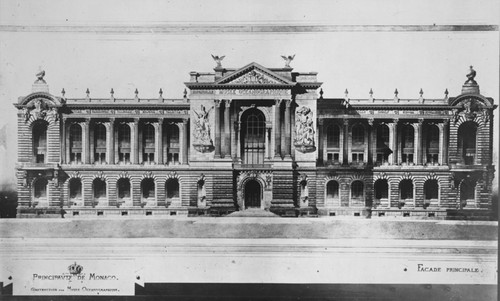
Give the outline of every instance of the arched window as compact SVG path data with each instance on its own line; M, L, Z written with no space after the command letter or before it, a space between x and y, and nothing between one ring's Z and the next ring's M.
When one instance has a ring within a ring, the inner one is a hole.
M81 199L82 197L82 184L81 179L77 178L71 178L69 182L69 196L70 200L74 200Z
M47 158L47 123L44 121L37 121L33 123L32 131L33 143L33 157L35 163L45 163Z
M464 164L469 165L476 164L476 147L477 125L473 122L469 121L460 125L458 132L458 143L459 153Z
M327 161L337 163L339 162L340 134L340 129L338 125L332 124L331 125L327 127Z
M118 198L121 199L129 199L131 195L131 188L130 179L126 178L120 178L117 182Z
M102 164L106 162L106 127L101 123L97 123L94 127L94 162L97 163Z
M438 181L435 179L429 179L431 180L427 180L424 184L424 196L425 200L438 199L439 195L439 188Z
M400 195L400 200L414 199L413 198L413 184L412 180L408 179L405 179L401 181L399 185Z
M359 124L352 126L352 146L351 148L352 162L356 163L360 163L364 162L365 137L365 131L364 127L360 124Z
M378 179L375 183L374 187L375 191L375 199L388 199L389 192L389 188L388 181L385 179Z
M97 178L93 180L93 191L94 199L99 200L97 199L106 198L107 194L106 193L106 183L103 179Z
M404 124L401 129L401 136L402 158L402 163L413 163L414 161L414 127L410 124Z
M376 135L377 133L376 141L377 163L380 164L387 163L388 161L389 156L392 152L389 145L389 127L385 124L380 124L377 128L377 130Z
M338 199L339 197L339 185L337 181L331 180L327 183L326 189L327 191L326 198L329 199Z
M47 180L43 178L38 178L34 183L34 198L37 199L43 199L47 198L47 190L48 182Z
M176 124L169 124L166 128L165 135L167 136L164 138L165 144L164 152L166 153L166 160L168 164L178 164L179 162L180 145L179 128Z
M244 164L253 165L264 164L265 144L265 117L261 111L257 109L251 109L246 111L241 118L242 122L242 127L241 131L242 135L241 140L243 146L241 149L241 154Z
M150 178L146 178L142 180L141 185L141 191L142 197L143 199L147 199L149 198L154 199L155 197L155 186L154 179Z
M166 198L169 199L179 198L179 184L178 179L170 179L168 180L167 180L165 185L166 193Z
M73 124L70 126L69 133L69 138L70 156L69 161L70 159L70 163L74 163L78 164L82 163L82 129L80 125L78 124Z
M362 199L364 195L364 185L362 181L356 180L358 181L354 181L351 185L351 199Z
M439 150L439 128L435 125L429 125L426 130L426 153L427 163L430 164L437 164L438 162Z
M142 127L142 145L143 159L143 163L145 163L149 164L154 163L155 159L155 130L153 125L148 123Z
M130 163L131 153L131 130L129 125L127 124L120 124L118 127L117 131L118 145L118 157L119 155L118 162L121 163Z

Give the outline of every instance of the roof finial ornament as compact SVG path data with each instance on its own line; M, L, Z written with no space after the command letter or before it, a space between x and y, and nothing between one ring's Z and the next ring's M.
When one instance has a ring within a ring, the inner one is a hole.
M220 56L214 55L216 56L212 55L211 55L214 60L217 64L216 68L222 68L222 63L221 65L222 60L226 57L224 55L219 57Z
M185 88L183 92L183 98L186 99L187 97L187 89Z
M320 97L320 99L323 99L323 95L324 93L322 88L320 88L320 93L319 91Z
M347 98L348 100L348 92L349 94L347 87L344 92L346 100Z
M39 71L36 75L37 79L35 82L36 83L41 83L46 84L46 83L45 79L44 81L45 71L40 68L39 67Z
M90 91L88 87L86 90L86 99L90 99L89 95L90 97Z
M422 98L424 93L422 87L419 92L421 98Z
M62 88L61 94L64 99L65 96L65 90L66 89Z
M114 96L114 92L113 88L111 88L110 93L110 98L113 102L115 100Z
M445 96L445 99L448 99L448 95L449 93L447 87L444 92Z
M162 96L163 92L162 88L160 88L159 92L160 98Z
M372 88L370 88L369 95L369 100L373 102L374 98L373 100L373 92Z
M282 55L281 56L285 61L285 67L287 68L291 68L290 64L293 59L294 59L295 55L295 54L293 55L288 55L290 56Z
M467 77L467 81L464 83L466 84L470 83L469 82L474 85L477 85L477 83L474 78L475 78L476 74L476 71L474 70L472 64L470 67L469 73L465 76Z

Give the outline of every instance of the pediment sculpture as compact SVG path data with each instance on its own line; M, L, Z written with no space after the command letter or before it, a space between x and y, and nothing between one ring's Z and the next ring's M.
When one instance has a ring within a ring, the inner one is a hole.
M42 100L38 98L29 102L26 106L23 111L24 111L25 122L29 120L32 115L35 119L44 119L47 114L49 110L49 108L47 104Z
M278 83L277 81L254 69L237 78L231 82L229 83L234 84L273 84Z
M485 105L481 102L477 100L472 98L468 98L460 103L457 109L453 110L454 113L453 120L455 124L459 119L462 115L466 120L471 120L478 119L486 123L489 119L488 111Z
M305 153L314 151L316 149L315 144L315 131L313 123L313 113L311 109L304 106L296 111L296 116L295 129L296 131L295 136L294 145L298 151Z

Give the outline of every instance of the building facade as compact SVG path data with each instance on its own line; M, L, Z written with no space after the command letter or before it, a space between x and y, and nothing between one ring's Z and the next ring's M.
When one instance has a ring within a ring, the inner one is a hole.
M371 93L369 99L349 99L347 92L344 98L324 99L315 72L296 72L287 64L282 68L266 68L254 62L238 69L223 68L219 61L213 72L192 72L183 99L164 99L160 90L158 99L141 99L136 89L135 99L114 99L113 89L107 98L92 98L88 90L86 98L72 99L50 94L42 71L34 84L32 93L19 99L15 105L18 110L18 217L42 216L75 216L223 215L252 208L267 210L282 216L320 215L383 218L393 217L450 219L461 218L488 219L492 212L493 148L493 99L480 95L473 68L459 96L424 99L422 90L418 99L399 99L396 89L393 99L375 99Z

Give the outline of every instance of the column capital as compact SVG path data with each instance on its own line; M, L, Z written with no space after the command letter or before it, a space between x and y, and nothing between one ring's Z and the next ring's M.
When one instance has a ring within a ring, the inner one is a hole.
M369 125L369 126L373 127L375 120L374 118L368 118L367 121Z
M109 118L108 118L110 123L114 123L116 120L116 118L115 117L111 117Z
M349 119L345 118L344 120L343 118L343 124L344 126L348 126L349 124Z
M418 120L418 124L422 125L424 121L424 118L419 118Z
M215 107L220 107L221 103L221 100L219 99L214 99L214 103Z
M450 120L451 119L445 118L447 119L443 119L443 123L441 123L445 126L449 124Z
M140 118L134 118L133 121L134 124L138 124L140 120Z
M324 119L318 119L317 123L318 121L318 125L322 125L321 126L324 124Z
M190 121L187 119L182 119L182 123L185 125Z
M164 118L158 118L158 123L161 127L162 124L163 126Z
M224 101L226 106L230 106L232 102L232 99L225 99Z
M280 105L282 100L283 99L275 99L275 105Z
M85 118L84 119L84 123L88 125L90 123L91 119L92 118L87 118L89 117Z

